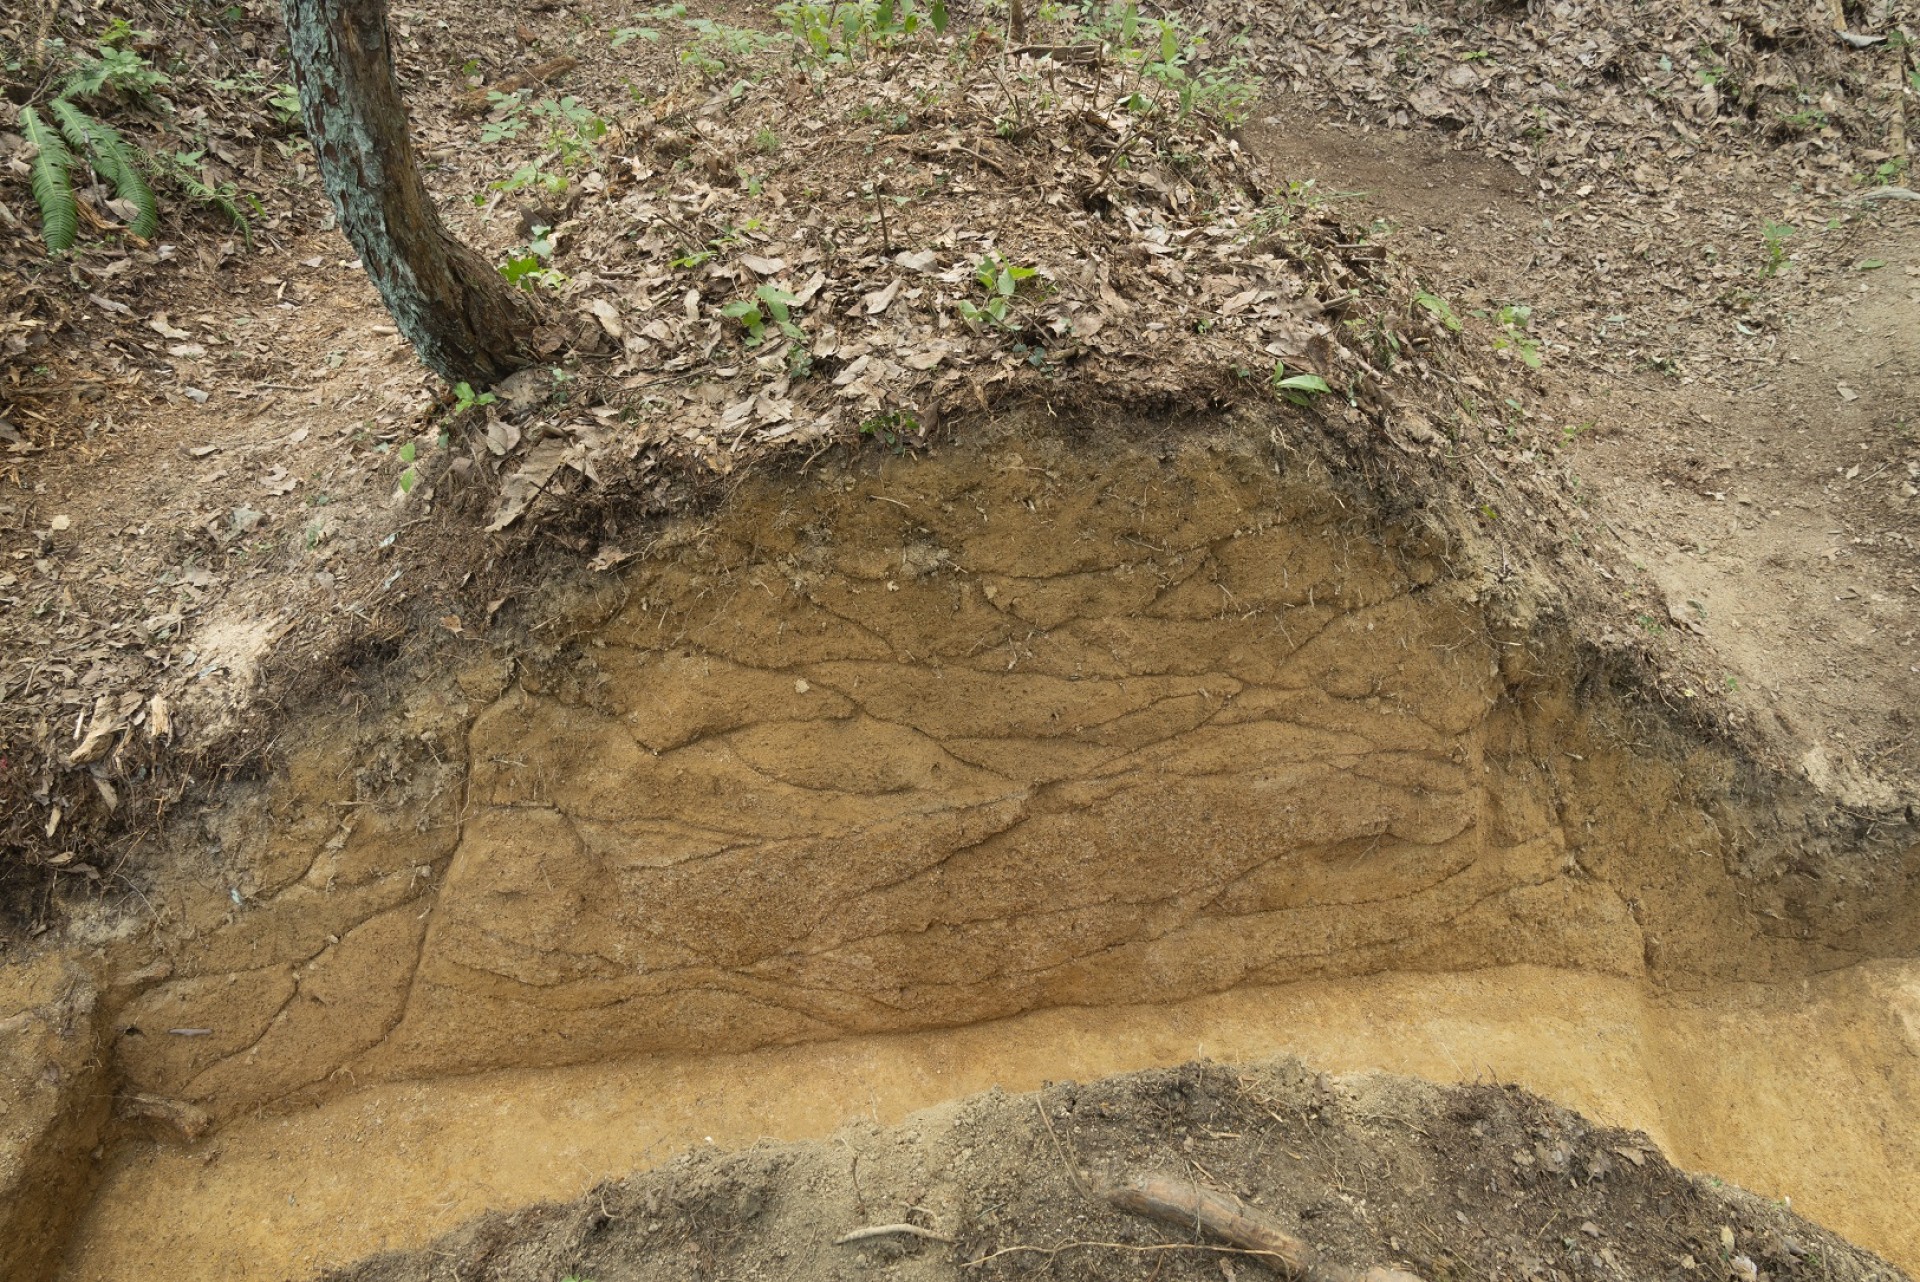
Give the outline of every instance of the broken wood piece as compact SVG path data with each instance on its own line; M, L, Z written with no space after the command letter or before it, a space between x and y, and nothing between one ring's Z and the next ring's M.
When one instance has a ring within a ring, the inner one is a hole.
M1274 1219L1236 1196L1185 1180L1153 1175L1137 1175L1103 1190L1106 1200L1118 1208L1175 1226L1201 1229L1226 1242L1262 1257L1299 1282L1422 1282L1414 1274L1379 1266L1361 1271L1324 1260L1314 1248L1281 1227Z
M521 72L508 76L494 84L475 89L464 95L458 106L458 113L464 116L483 115L490 107L490 95L494 93L510 94L550 80L578 66L578 59L569 55L561 55Z
M951 1243L952 1239L937 1232L911 1223L884 1224L855 1230L835 1240L834 1245L849 1245L889 1236L904 1235L944 1243Z
M119 1097L117 1111L122 1119L154 1122L171 1129L189 1143L197 1140L211 1128L212 1118L202 1107L183 1100L144 1094L132 1094Z

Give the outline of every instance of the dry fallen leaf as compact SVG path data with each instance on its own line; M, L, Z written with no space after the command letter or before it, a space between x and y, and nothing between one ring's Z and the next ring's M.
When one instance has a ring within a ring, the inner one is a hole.
M520 468L502 483L499 502L487 527L489 532L497 532L517 521L561 465L569 448L566 442L549 437L532 448Z
M609 544L600 548L589 562L589 569L598 572L604 572L617 566L632 558L635 554L621 549L614 545Z
M496 456L503 456L517 446L521 438L520 427L509 421L496 419L487 423L485 440L488 450Z
M595 298L589 302L588 309L608 335L616 340L624 338L624 329L618 309L606 299Z

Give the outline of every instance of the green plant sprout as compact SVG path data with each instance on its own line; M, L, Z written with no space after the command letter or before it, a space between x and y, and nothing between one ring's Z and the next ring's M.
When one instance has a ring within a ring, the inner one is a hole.
M796 340L805 339L804 331L791 319L790 308L799 304L798 298L769 284L761 284L751 298L730 303L721 308L721 314L739 321L746 331L746 346L757 347L765 341L769 324L788 338Z
M1276 361L1269 383L1281 398L1296 406L1305 407L1310 405L1313 397L1330 393L1332 388L1321 375L1310 373L1288 374L1283 361Z
M996 253L989 252L975 270L974 280L988 295L985 304L976 304L964 298L957 301L956 308L963 321L976 330L986 326L1009 330L1016 328L1009 318L1012 306L1021 283L1037 274L1037 269L1013 264Z
M482 392L476 393L467 381L458 381L453 388L455 399L451 412L456 417L464 414L474 408L487 406L496 403L497 397L491 392Z
M1453 308L1444 298L1429 292L1422 291L1416 295L1415 302L1422 308L1430 313L1450 332L1459 333L1462 328L1462 322Z
M1765 250L1765 259L1761 271L1762 277L1773 277L1789 262L1786 241L1796 233L1796 228L1791 225L1768 220L1763 223L1762 233Z
M659 40L660 32L657 26L647 25L618 26L613 32L610 46L617 49L637 38L651 43ZM676 3L638 14L633 20L636 24L659 23L684 18L687 12L685 4Z
M1511 304L1500 307L1495 319L1502 332L1494 338L1495 351L1512 351L1530 369L1537 371L1542 367L1541 343L1527 331L1532 309L1526 305Z
M1083 28L1086 34L1108 46L1124 80L1131 76L1131 89L1121 97L1126 108L1143 115L1160 110L1168 96L1180 118L1199 113L1231 126L1241 124L1262 90L1259 80L1251 74L1248 59L1237 55L1218 65L1206 60L1207 28L1189 31L1175 15L1157 19L1142 17L1135 0L1112 4Z
M786 25L796 60L822 67L841 65L882 49L916 33L924 23L912 0L856 0L827 4L813 3L808 0L789 0L774 7L774 13ZM946 0L931 0L924 22L938 32L945 32L950 19Z
M538 285L553 290L565 284L568 278L549 265L555 249L551 229L543 224L532 228L533 238L523 253L512 254L498 269L508 283L522 289L530 290Z

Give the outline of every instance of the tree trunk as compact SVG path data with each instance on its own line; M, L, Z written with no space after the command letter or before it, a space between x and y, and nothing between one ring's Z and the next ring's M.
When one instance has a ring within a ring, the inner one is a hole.
M447 380L483 387L532 362L524 343L532 324L523 300L491 266L445 231L423 183L409 139L408 123L390 55L386 0L283 0L294 77L322 179L342 227L400 330L426 365Z

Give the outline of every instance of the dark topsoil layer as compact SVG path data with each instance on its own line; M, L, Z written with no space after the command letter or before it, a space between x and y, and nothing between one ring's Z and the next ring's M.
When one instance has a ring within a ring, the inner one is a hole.
M423 1250L386 1254L328 1276L328 1282L624 1282L629 1279L1051 1278L1227 1279L1272 1276L1265 1261L1113 1209L1090 1191L1135 1173L1161 1174L1239 1193L1340 1264L1408 1267L1427 1279L1898 1279L1900 1271L1779 1206L1713 1180L1676 1171L1642 1134L1603 1128L1512 1086L1443 1086L1385 1076L1330 1078L1285 1059L1257 1067L1194 1064L1015 1096L995 1092L923 1113L892 1129L856 1124L829 1141L687 1155L654 1172L603 1185L576 1202L484 1217ZM840 1245L836 1240L863 1227L912 1223L949 1241L897 1233Z

